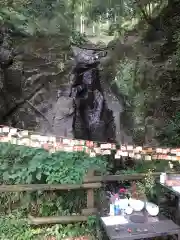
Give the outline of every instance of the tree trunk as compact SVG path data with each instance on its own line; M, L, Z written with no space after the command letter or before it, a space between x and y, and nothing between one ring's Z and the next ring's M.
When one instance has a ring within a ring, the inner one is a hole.
M92 32L93 30L93 35L95 35L95 24L93 22Z
M71 6L71 10L72 24L72 28L74 31L75 27L75 6L76 0L72 0Z
M81 33L84 33L84 15L83 17L84 10L84 6L82 1L81 4L81 10L80 23L81 29Z

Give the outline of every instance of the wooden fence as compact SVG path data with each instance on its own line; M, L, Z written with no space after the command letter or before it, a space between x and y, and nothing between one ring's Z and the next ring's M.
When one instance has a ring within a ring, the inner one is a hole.
M68 190L86 189L87 191L87 208L83 209L82 208L81 214L83 215L60 216L38 217L28 216L30 224L35 225L53 224L58 223L65 223L80 222L87 221L89 216L90 216L97 213L97 209L95 207L94 194L94 190L96 189L100 189L103 185L103 183L106 183L114 181L123 181L142 180L147 174L143 173L133 174L111 175L101 176L94 176L94 172L90 170L84 180L84 184L38 184L16 185L0 185L0 192L22 192L45 191L65 190L70 191ZM155 172L151 174L155 177L159 177L160 173L161 172Z

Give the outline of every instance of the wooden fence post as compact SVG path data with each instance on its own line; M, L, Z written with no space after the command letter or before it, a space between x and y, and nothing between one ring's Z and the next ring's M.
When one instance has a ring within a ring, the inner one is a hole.
M93 209L94 207L94 190L92 189L88 189L87 192L87 209ZM94 170L89 170L87 174L87 177L93 177L94 175Z

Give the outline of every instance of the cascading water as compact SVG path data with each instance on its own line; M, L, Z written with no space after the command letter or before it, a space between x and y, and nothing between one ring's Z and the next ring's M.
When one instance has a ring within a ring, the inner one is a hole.
M74 78L73 82L70 96L73 97L74 108L73 127L73 133L75 138L81 139L98 141L105 142L116 142L116 129L112 110L109 109L107 105L101 85L98 66L100 62L100 58L105 56L103 52L99 52L96 50L79 49L81 48L74 47L73 50L75 61L75 66L73 70Z
M31 64L29 67L29 57L33 59L33 65L36 60L38 65L40 60L46 67L46 62L40 58L34 60L34 51L29 53L27 57L20 58L13 60L22 63L24 69L14 67L8 68L12 63L14 56L6 45L0 43L0 63L1 67L0 82L0 120L1 124L10 125L16 127L28 129L34 129L44 134L62 136L70 138L86 139L103 142L120 142L120 139L117 138L119 130L119 117L121 110L121 105L117 100L115 105L112 98L113 94L109 94L106 87L100 77L100 73L99 66L100 60L104 59L104 52L97 50L90 50L74 48L74 58L76 63L73 71L74 79L71 88L67 80L69 73L56 73L54 68L48 74L39 67L31 69ZM13 74L17 72L17 77Z

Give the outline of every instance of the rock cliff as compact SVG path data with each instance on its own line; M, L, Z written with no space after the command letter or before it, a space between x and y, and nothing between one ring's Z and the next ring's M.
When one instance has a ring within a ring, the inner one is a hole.
M7 124L15 127L38 131L44 134L53 134L61 136L73 137L72 124L73 111L72 100L69 96L70 90L70 81L71 61L68 61L70 53L69 46L64 44L64 39L49 38L29 38L23 39L14 39L15 56L13 58L13 64L1 72L1 86L4 80L7 85L2 87L4 94L0 96L0 108L1 124ZM117 140L119 142L121 141L120 128L120 114L122 111L122 106L106 81L102 81L105 96L108 106L113 112L116 124ZM104 78L103 73L101 78Z

